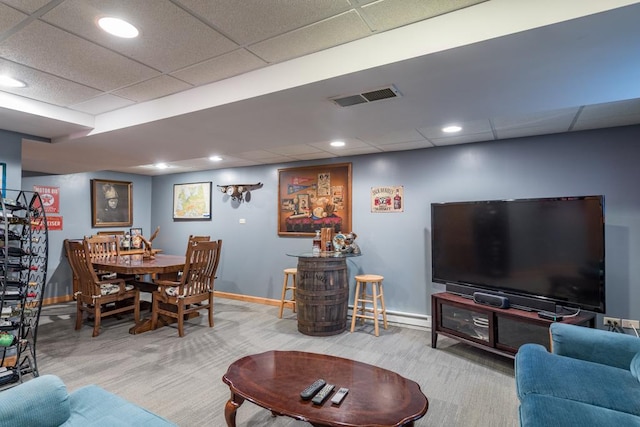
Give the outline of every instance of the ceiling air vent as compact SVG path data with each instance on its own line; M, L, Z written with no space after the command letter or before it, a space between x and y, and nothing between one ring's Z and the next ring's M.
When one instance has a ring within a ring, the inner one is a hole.
M331 100L341 107L345 107L360 104L372 102L387 99L399 97L401 96L400 92L393 85L391 86L370 91L359 94L346 96L337 98L332 98Z

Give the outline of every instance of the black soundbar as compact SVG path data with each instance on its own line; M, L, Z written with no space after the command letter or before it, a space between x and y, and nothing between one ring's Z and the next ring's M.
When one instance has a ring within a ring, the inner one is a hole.
M528 311L538 311L557 312L556 303L546 300L517 295L510 294L497 291L492 291L476 287L460 285L452 283L447 283L446 288L447 292L453 293L473 300L473 294L477 292L500 296L507 298L509 302L510 307L516 308Z
M488 305L493 307L500 308L504 309L509 308L510 304L508 297L479 292L474 292L473 297L474 302L481 304Z

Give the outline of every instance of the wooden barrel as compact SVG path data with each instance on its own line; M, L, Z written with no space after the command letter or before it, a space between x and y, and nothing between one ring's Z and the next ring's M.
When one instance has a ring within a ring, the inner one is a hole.
M338 334L346 330L349 292L347 270L345 258L310 258L300 257L298 262L296 284L296 294L298 329L303 334L315 336L325 336Z

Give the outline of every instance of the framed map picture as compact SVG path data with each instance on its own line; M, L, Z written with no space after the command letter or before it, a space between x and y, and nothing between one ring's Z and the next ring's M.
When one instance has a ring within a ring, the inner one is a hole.
M324 228L331 228L335 232L351 232L351 163L336 164L283 169L279 169L278 208L278 235L283 236L315 236L315 231Z
M211 194L212 182L198 182L196 183L174 184L173 203L173 220L211 220Z

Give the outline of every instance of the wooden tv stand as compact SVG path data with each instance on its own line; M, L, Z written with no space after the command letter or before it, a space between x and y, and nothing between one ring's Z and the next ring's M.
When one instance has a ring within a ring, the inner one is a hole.
M528 311L512 308L504 309L476 303L471 299L447 292L432 294L432 348L436 348L438 334L443 335L491 352L513 358L522 344L529 343L536 343L550 348L549 325L554 322L538 317L537 311ZM595 314L585 312L573 317L565 317L561 322L591 327L595 327Z

